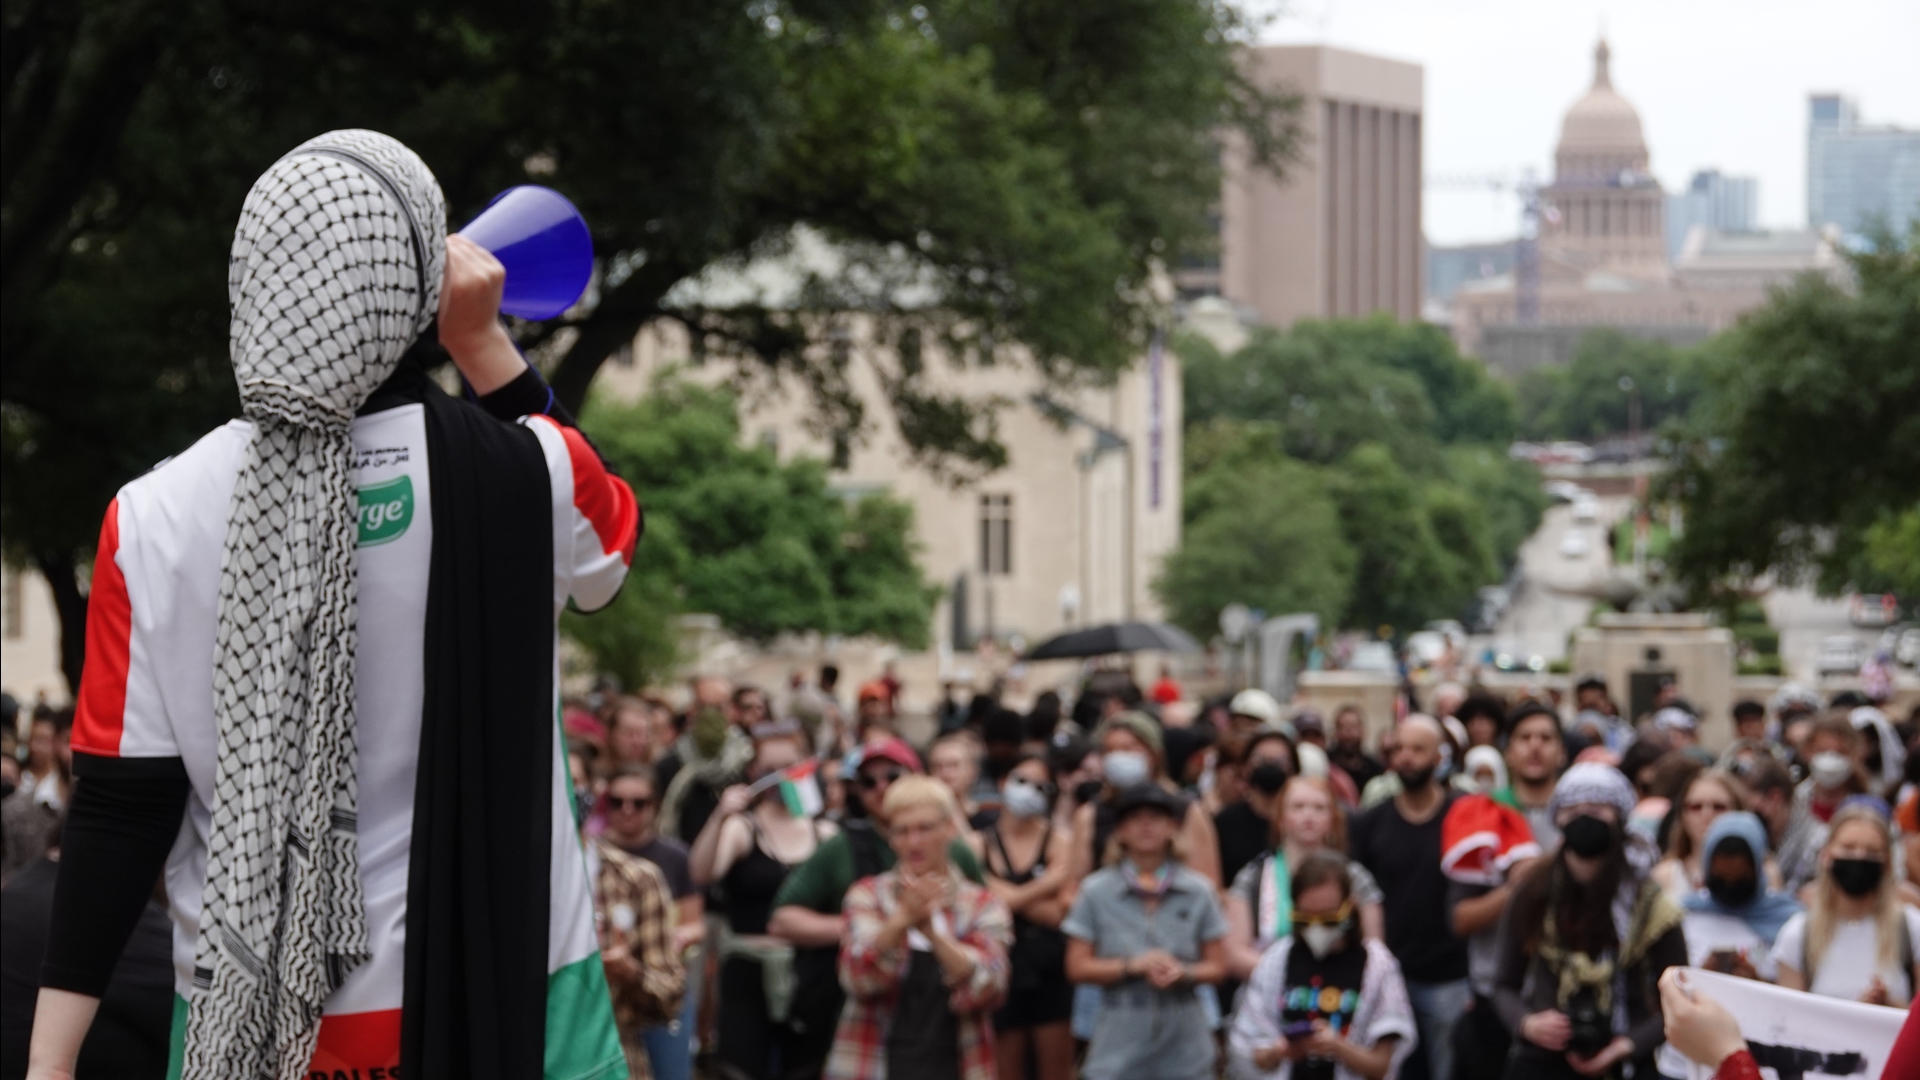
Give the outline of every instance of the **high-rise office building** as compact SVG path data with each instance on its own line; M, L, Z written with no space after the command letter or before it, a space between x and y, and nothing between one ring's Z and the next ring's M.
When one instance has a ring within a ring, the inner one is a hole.
M1702 170L1695 173L1687 189L1667 196L1666 223L1666 238L1669 261L1677 260L1691 230L1697 226L1720 232L1747 232L1755 230L1757 214L1757 178L1727 176L1716 170Z
M1220 295L1269 325L1284 326L1303 318L1365 315L1383 311L1408 321L1420 317L1423 272L1421 242L1423 69L1417 65L1324 46L1273 46L1248 49L1245 58L1255 82L1266 89L1302 95L1303 155L1278 178L1250 166L1244 145L1231 134L1224 139L1222 192L1218 211L1219 257L1183 266L1175 278L1186 296Z
M1863 233L1878 219L1898 234L1904 233L1908 222L1920 214L1920 130L1862 124L1855 101L1837 94L1814 94L1809 99L1807 196L1809 227L1816 229L1832 224L1853 235Z

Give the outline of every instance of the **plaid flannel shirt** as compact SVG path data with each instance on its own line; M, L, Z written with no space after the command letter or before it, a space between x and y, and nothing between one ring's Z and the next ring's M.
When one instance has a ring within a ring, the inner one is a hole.
M651 1080L650 1064L641 1035L642 1029L671 1021L678 1015L684 990L685 968L670 944L676 914L670 891L660 870L649 861L630 855L600 838L589 839L599 864L594 884L594 913L602 953L624 945L639 965L639 975L626 981L607 974L616 1021L632 1080Z
M847 893L843 913L843 941L839 963L840 979L849 994L825 1069L826 1080L887 1080L886 1040L895 1002L910 960L907 944L883 951L876 944L882 929L898 906L894 871L856 882ZM1008 949L1012 938L1012 916L1002 901L950 868L955 887L953 904L946 912L955 940L975 961L971 977L951 987L950 1006L957 1018L961 1080L994 1080L996 1069L991 1013L1005 996L1009 973Z

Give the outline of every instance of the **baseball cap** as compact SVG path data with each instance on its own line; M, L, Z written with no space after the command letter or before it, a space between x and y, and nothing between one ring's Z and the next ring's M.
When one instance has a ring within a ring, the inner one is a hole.
M1281 720L1281 709L1277 700L1266 691L1256 688L1251 688L1240 691L1232 699L1228 709L1231 714L1247 716L1268 724L1275 724Z
M1141 783L1126 788L1118 796L1116 804L1116 818L1121 821L1137 810L1155 810L1179 821L1184 815L1184 805L1178 796L1153 783Z
M868 761L883 760L891 762L916 773L924 771L920 757L907 743L895 736L886 736L870 740L854 750L848 765L849 771L856 770Z

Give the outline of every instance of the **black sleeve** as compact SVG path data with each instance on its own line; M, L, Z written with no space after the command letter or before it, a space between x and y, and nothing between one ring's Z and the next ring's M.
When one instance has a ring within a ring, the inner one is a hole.
M59 870L41 985L100 998L153 890L180 827L191 785L180 758L116 759L76 752L73 756L76 779L61 837Z
M479 395L476 399L483 409L497 419L511 422L522 416L545 415L567 427L577 428L577 422L556 397L539 373L530 363L521 374L508 383L485 395Z
M1676 925L1652 945L1644 962L1648 968L1648 1012L1641 1020L1630 1025L1626 1034L1634 1046L1634 1056L1649 1054L1664 1040L1664 1022L1660 996L1655 987L1659 978L1669 967L1688 967L1688 951L1682 926Z

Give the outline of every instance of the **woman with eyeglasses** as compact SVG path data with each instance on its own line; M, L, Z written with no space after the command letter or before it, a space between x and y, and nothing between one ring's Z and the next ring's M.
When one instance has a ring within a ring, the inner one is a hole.
M1353 866L1336 853L1321 851L1307 855L1293 871L1289 884L1292 917L1289 932L1261 956L1242 995L1228 1040L1229 1076L1267 1080L1374 1080L1394 1074L1418 1043L1414 1015L1396 959L1379 939L1363 935L1351 875Z
M1878 806L1863 802L1845 804L1834 813L1819 860L1808 911L1789 920L1776 938L1773 957L1779 968L1779 986L1828 996L1902 1008L1910 1006L1915 986L1920 984L1920 966L1915 963L1916 941L1920 941L1920 913L1902 904L1892 869L1892 837L1890 827Z
M1706 872L1703 866L1704 841L1709 827L1722 814L1748 810L1748 798L1744 785L1729 771L1716 768L1702 771L1687 784L1680 799L1678 820L1669 837L1666 855L1653 869L1652 878L1678 901L1701 890L1706 885Z
M1053 828L1052 811L1058 792L1046 758L1031 753L1020 758L1001 784L1002 809L996 820L982 832L989 889L1014 913L1014 937L1010 952L1010 983L1006 1002L994 1015L998 1072L1001 1080L1026 1080L1029 1048L1040 1080L1071 1080L1074 1051L1070 1025L1074 991L1065 974L1066 937L1059 928L1067 910L1063 895L1069 871L1071 835Z
M728 787L690 851L692 880L703 888L717 884L728 931L720 943L717 1032L718 1055L725 1075L763 1080L783 1074L783 1064L799 1059L798 1036L789 1023L794 952L791 945L767 933L774 899L791 870L811 857L822 839L835 831L834 825L793 812L775 775L799 763L806 756L797 725L768 724L756 729L754 756L747 770L746 783Z

